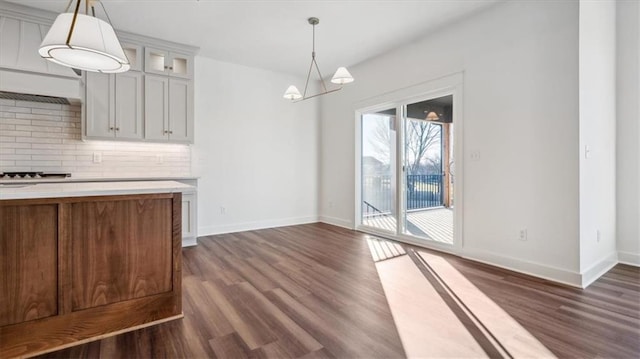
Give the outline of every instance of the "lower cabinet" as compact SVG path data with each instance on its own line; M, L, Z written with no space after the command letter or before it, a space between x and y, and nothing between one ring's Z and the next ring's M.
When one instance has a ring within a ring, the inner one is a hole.
M181 273L181 229L182 195L178 193L151 194L33 199L19 200L0 200L0 304L0 358L27 357L182 317Z
M197 195L195 191L190 193L183 193L182 200L182 247L193 246L197 245Z
M40 204L27 206L15 205L0 207L0 327L54 316L58 314L58 302L57 298L58 278L57 268L58 208L56 204ZM2 342L0 334L0 346Z

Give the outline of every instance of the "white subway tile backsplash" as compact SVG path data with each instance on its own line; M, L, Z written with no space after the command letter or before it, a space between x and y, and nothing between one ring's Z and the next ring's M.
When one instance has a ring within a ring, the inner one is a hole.
M62 117L60 116L42 115L27 113L16 113L16 118L29 119L35 120L56 121L62 121Z
M31 132L27 131L6 130L1 130L3 131L1 132L4 136L8 136L23 137L31 136Z
M191 148L187 145L151 143L81 140L81 107L75 106L37 103L9 100L0 100L0 171L26 171L71 172L74 177L144 177L189 176L191 171ZM93 163L95 152L100 154L101 162ZM158 156L163 157L159 164Z
M0 118L15 118L15 113L7 112L0 111Z
M0 135L0 149L27 149L31 148L31 144L27 143L4 142L3 143L1 135ZM0 151L1 154L3 152L1 151Z
M42 138L30 137L15 137L15 141L17 142L26 143L33 143L50 144L54 144L58 143L61 144L63 140L61 139Z
M0 110L1 112L18 113L31 113L31 109L27 107L18 107L14 106L0 105Z
M0 123L5 124L25 125L32 125L32 121L30 120L23 119L7 118L0 118ZM47 124L50 124L48 121Z
M15 104L16 107L27 107L31 109L47 109L60 110L64 107L63 106L62 104L54 104L37 102L23 101L16 101Z

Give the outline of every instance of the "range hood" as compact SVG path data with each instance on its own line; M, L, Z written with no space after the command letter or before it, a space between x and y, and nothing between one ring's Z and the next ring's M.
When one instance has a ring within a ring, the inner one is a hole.
M70 105L71 103L69 99L61 97L45 96L41 95L25 94L10 92L0 91L0 99L35 102L43 103L58 104Z
M38 50L43 38L56 15L55 13L30 8L0 0L0 91L22 94L36 95L65 98L73 102L79 102L81 98L81 91L80 76L71 69L53 63L44 59L39 55Z
M81 92L80 79L71 77L53 75L12 69L0 68L0 91L8 93L34 95L63 98L68 100L72 103L79 103L81 98Z

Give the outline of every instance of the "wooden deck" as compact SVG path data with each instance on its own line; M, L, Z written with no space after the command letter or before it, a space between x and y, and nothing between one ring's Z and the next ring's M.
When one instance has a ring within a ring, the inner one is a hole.
M449 208L438 208L419 211L412 211L407 214L407 219L406 230L408 234L443 243L453 244L453 210ZM369 226L390 231L395 232L396 228L396 219L391 215L378 215L363 218L363 224Z

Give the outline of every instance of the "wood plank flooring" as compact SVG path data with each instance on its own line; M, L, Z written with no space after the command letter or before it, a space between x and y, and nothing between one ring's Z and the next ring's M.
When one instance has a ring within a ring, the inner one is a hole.
M401 358L405 355L367 243L368 235L324 224L310 224L198 238L199 246L183 249L183 271L184 319L93 342L42 356L53 358L204 358L208 357L229 358L374 358ZM571 288L448 255L442 255L447 261L555 354L560 357L581 357L637 358L640 353L640 268L619 265L585 290Z

